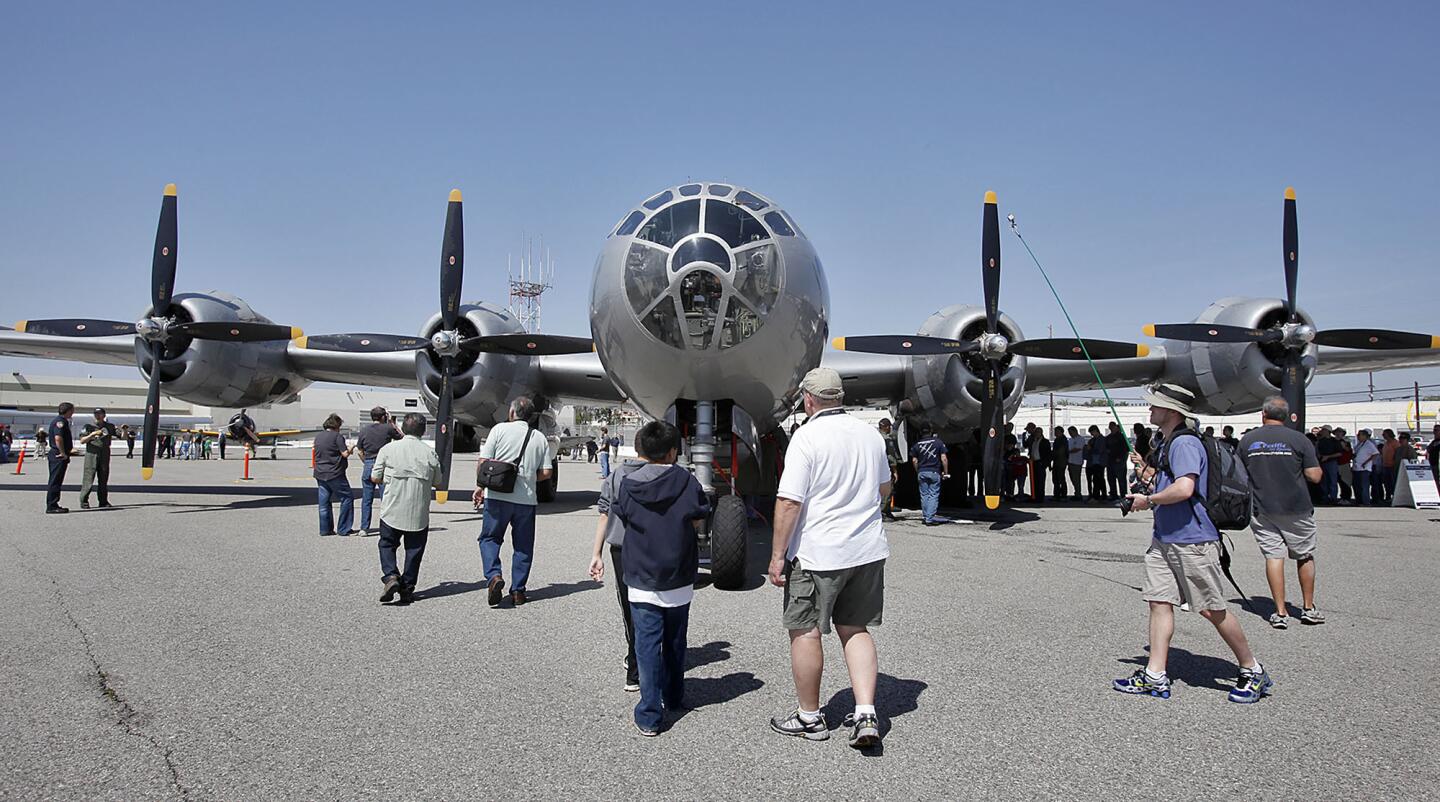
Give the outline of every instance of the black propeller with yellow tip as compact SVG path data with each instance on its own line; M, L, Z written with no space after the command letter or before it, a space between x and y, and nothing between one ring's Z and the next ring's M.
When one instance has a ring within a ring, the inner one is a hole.
M167 184L164 190L152 261L150 317L136 323L106 320L69 318L19 321L14 330L30 334L66 337L95 337L119 335L138 335L147 342L150 358L150 376L144 420L141 470L144 480L152 478L159 416L160 366L166 346L177 338L238 342L282 341L304 336L299 328L268 323L178 320L172 313L178 244L177 190L175 184Z
M1055 359L1087 359L1086 350L1092 359L1120 359L1146 357L1150 349L1140 344L1086 339L1083 345L1077 340L1066 338L1051 338L1009 341L999 330L999 300L1001 271L998 199L993 190L985 193L983 212L981 268L986 316L986 331L976 340L958 340L917 335L838 337L831 342L835 349L906 356L928 356L979 352L982 358L979 378L983 384L980 424L982 435L982 473L986 507L996 509L999 505L1004 469L1003 451L1004 417L1002 384L1003 360L1008 354Z
M1303 363L1304 353L1311 343L1333 347L1379 350L1403 349L1410 350L1440 349L1440 337L1425 334L1375 329L1341 329L1318 331L1303 322L1299 315L1296 302L1298 279L1298 227L1295 190L1291 186L1285 189L1282 225L1282 256L1286 287L1284 320L1266 328L1248 328L1230 325L1197 323L1145 325L1142 333L1152 337L1193 342L1274 344L1283 349L1279 359L1282 370L1280 391L1291 408L1291 427L1304 432L1305 420L1305 385Z
M442 486L436 493L436 501L448 502L448 489L453 449L453 424L454 380L457 358L461 353L493 353L523 356L538 356L592 352L594 343L588 338L522 333L462 337L459 328L464 266L463 199L460 190L454 189L450 194L443 237L440 270L441 329L429 338L383 334L329 334L297 338L295 344L303 349L358 353L373 353L428 350L437 360L441 381L437 393L437 415L436 450L442 466Z

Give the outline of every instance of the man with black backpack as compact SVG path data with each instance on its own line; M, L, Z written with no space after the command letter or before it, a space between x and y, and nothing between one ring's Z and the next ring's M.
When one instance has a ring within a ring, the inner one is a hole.
M1316 448L1306 436L1286 425L1290 415L1289 404L1277 395L1264 401L1262 412L1262 426L1247 433L1240 442L1239 451L1254 489L1255 511L1251 526L1266 563L1266 573L1276 610L1268 619L1272 628L1285 629L1288 625L1285 592L1284 563L1286 557L1295 560L1303 601L1302 624L1319 624L1325 622L1314 601L1316 530L1313 506L1308 493L1307 480L1312 486L1325 479ZM1321 442L1332 439L1322 428Z
M1233 526L1235 518L1248 516L1248 488L1239 491L1230 485L1236 472L1243 477L1243 468L1233 458L1220 467L1221 449L1211 437L1207 444L1185 421L1193 415L1194 395L1189 391L1174 384L1159 384L1145 389L1145 399L1150 403L1150 421L1165 435L1158 470L1147 470L1138 454L1131 458L1143 479L1154 478L1154 492L1128 495L1134 510L1154 509L1154 537L1145 555L1146 578L1143 597L1148 602L1150 653L1147 665L1128 677L1115 680L1112 687L1121 692L1169 698L1171 686L1166 670L1169 647L1174 631L1174 608L1185 602L1212 623L1233 652L1240 667L1235 688L1228 693L1230 702L1255 703L1271 689L1273 681L1252 653L1238 619L1229 614L1224 591L1226 569L1222 560L1224 552L1213 511L1223 524ZM1235 496L1244 496L1245 502L1237 507Z

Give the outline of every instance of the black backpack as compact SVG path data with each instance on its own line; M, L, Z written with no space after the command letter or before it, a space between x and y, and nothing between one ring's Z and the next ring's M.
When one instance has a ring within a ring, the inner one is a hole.
M1247 472L1237 453L1221 445L1215 437L1206 437L1187 427L1175 430L1166 441L1158 465L1174 482L1176 478L1169 464L1169 449L1176 439L1186 436L1198 437L1204 447L1207 463L1207 487L1197 489L1196 496L1204 507L1210 519L1219 530L1240 530L1249 527L1252 515L1252 495Z

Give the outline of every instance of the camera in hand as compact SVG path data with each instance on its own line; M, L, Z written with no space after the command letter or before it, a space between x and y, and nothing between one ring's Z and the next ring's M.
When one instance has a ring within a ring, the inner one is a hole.
M1121 500L1120 507L1122 513L1122 517L1126 516L1133 511L1134 499L1128 496ZM1136 494L1140 494L1149 492L1149 487L1144 483L1137 480L1130 485L1130 492Z

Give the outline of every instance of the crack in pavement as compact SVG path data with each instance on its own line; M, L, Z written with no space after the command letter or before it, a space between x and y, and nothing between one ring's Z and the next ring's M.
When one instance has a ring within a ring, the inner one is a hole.
M96 655L90 636L71 613L62 589L56 577L35 568L36 558L11 544L13 549L31 563L33 573L44 577L50 581L61 612L80 638L84 652L91 665L91 675L101 695L109 704L115 716L116 724L128 735L147 743L159 753L168 772L171 784L181 798L189 798L191 792L183 785L173 754L173 749L164 745L154 736L143 731L137 723L141 715L119 691L111 681L111 677Z

